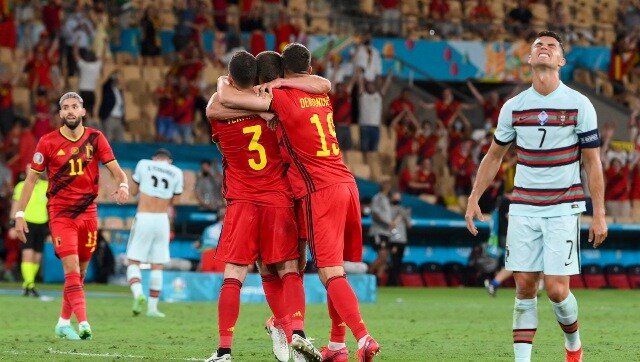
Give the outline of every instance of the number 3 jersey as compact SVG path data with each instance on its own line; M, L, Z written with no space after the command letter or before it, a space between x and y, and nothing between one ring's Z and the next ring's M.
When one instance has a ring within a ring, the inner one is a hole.
M147 195L163 199L171 199L174 195L178 195L182 194L184 186L183 176L183 172L176 166L164 161L154 160L140 160L136 166L132 178L139 186L140 192Z
M223 156L222 163L224 175L222 190L223 195L229 204L240 201L263 206L282 207L293 207L293 196L289 182L286 175L287 171L279 151L278 144L275 132L268 128L266 122L256 115L221 121L215 120L210 121L212 129L212 139L218 146Z
M84 127L84 132L76 141L65 137L59 130L48 133L41 138L36 148L31 165L32 170L39 173L46 171L49 181L47 193L49 218L51 220L58 217L88 219L97 217L97 210L95 200L98 194L99 184L99 162L105 164L115 161L113 152L108 142L102 133L95 129Z
M559 87L547 96L541 95L531 87L510 100L502 107L494 137L497 144L504 145L516 140L517 163L510 211L510 215L545 217L561 216L582 213L585 209L585 196L580 175L580 152L582 148L597 148L600 143L595 109L589 100L582 94L560 83Z
M270 109L277 114L280 124L276 130L283 158L288 165L288 175L296 199L300 198L326 187L339 183L355 183L355 179L343 162L336 136L331 103L327 94L312 94L296 89L285 88L281 89L273 89L273 97Z

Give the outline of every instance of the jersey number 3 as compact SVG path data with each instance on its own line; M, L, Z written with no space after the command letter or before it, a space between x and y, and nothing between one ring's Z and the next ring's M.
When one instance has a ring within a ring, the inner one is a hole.
M242 128L244 134L253 134L253 135L248 147L249 151L258 151L258 158L257 162L254 158L249 159L248 161L250 168L254 170L259 171L265 168L267 164L266 151L265 149L259 142L262 132L261 125L255 125Z

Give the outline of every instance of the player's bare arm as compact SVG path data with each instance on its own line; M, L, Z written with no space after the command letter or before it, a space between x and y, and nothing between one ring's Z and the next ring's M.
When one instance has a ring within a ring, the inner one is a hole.
M255 86L254 89L257 95L261 95L265 92L271 94L271 89L284 87L297 89L314 94L323 94L331 92L331 83L328 79L315 75L307 75L301 74L294 77L280 78L274 80L270 82Z
M593 209L593 219L589 231L589 242L593 242L593 247L596 248L603 243L607 236L608 230L605 219L604 192L604 179L601 165L599 148L582 148L581 154L583 165L587 174L589 190L591 194Z
M133 180L133 181L129 186L129 195L132 196L137 196L139 192L139 184Z
M509 148L509 144L505 145L497 144L494 139L488 152L482 160L479 167L471 194L469 196L465 218L467 225L467 229L475 236L479 233L473 221L476 218L483 221L483 217L478 202L481 196L494 179L501 165L504 156Z
M241 109L260 112L265 112L269 110L272 96L269 94L259 97L254 94L250 94L239 90L232 86L228 81L226 76L222 76L218 78L217 87L220 102L223 106L237 109Z
M112 176L116 181L119 185L118 187L112 194L114 197L117 204L123 204L127 202L129 197L129 186L127 177L125 173L119 165L115 160L106 164L107 169L109 170Z
M255 114L255 112L248 111L226 107L221 104L218 97L217 92L212 95L207 105L206 112L207 118L210 120L223 120L236 118L248 116Z
M15 211L11 216L15 218L15 229L18 239L22 241L23 243L26 242L26 235L29 231L25 220L24 219L24 211L30 199L37 180L40 176L39 173L33 170L29 170L26 177L21 195L17 203L14 205Z

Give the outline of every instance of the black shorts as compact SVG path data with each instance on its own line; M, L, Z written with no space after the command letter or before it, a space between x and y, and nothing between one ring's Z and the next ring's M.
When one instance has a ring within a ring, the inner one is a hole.
M380 234L376 235L374 235L374 239L373 250L378 251L382 249L387 249L389 245L389 236Z
M44 247L44 243L49 235L50 233L48 223L42 224L31 223L27 222L28 229L29 231L26 235L26 242L21 244L22 246L22 250L27 249L32 249L36 252L42 252Z

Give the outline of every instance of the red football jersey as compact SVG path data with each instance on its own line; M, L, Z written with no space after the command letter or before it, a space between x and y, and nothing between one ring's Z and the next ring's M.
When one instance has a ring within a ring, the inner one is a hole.
M333 121L333 110L328 95L311 94L300 90L288 89L274 89L271 110L277 114L281 124L276 130L285 163L289 163L288 174L295 197L300 198L328 186L339 183L355 183L355 179L342 160Z
M229 204L238 201L248 201L258 205L280 207L293 207L293 194L286 175L287 171L279 150L277 138L275 132L268 128L265 121L256 116L251 116L221 121L211 120L212 134L212 140L217 143L223 155L222 163L224 172L223 187L223 195Z
M57 217L90 219L97 217L97 209L95 201L98 195L99 183L99 162L106 164L116 160L111 147L102 133L95 129L85 127L84 132L80 138L74 141L66 137L58 130L44 135L38 143L31 166L33 170L40 173L46 170L49 178L49 185L47 193L49 218L53 219Z

